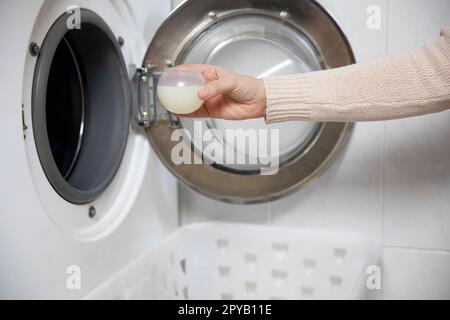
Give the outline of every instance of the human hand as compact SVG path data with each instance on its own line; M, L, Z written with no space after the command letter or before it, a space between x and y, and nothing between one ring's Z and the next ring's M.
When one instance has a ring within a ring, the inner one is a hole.
M207 84L198 91L199 97L204 101L203 105L196 111L190 114L175 115L181 117L195 117L202 118L206 117L233 120L241 120L264 117L266 112L266 94L263 80L231 72L217 66L197 64L184 64L176 67L182 69L195 69L201 71Z

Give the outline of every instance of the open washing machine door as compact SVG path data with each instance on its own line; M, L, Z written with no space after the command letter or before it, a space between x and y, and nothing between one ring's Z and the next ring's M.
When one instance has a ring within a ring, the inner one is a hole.
M222 120L175 118L158 105L155 92L158 75L164 68L186 63L213 64L241 73L258 77L264 77L277 74L293 74L343 66L354 62L353 54L346 38L330 15L317 3L309 0L299 1L213 1L191 0L180 5L164 22L149 45L143 67L138 75L139 99L137 117L140 125L146 127L150 142L163 163L180 181L198 192L212 198L232 203L256 203L270 201L292 193L328 167L347 141L353 125L344 123L323 123L291 122L266 126L263 119L234 122ZM204 130L211 130L214 142L223 146L224 153L232 152L243 155L246 160L255 156L246 148L227 141L226 130L239 128L244 135L248 129L279 129L279 144L277 150L270 150L268 158L269 162L276 158L278 169L277 174L262 174L265 165L260 161L249 161L245 164L230 163L226 164L215 162L202 153L204 142L194 138L202 135ZM180 140L174 137L177 129L183 129L186 133L181 141L194 151L191 163L174 163L171 157Z

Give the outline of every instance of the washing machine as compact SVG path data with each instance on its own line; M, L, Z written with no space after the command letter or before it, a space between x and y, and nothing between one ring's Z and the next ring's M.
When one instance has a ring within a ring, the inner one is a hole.
M2 179L0 262L0 298L80 298L179 226L177 184L181 183L194 192L221 203L244 204L267 203L294 193L327 170L344 150L354 126L349 123L320 123L292 122L267 126L280 134L279 147L268 155L269 162L277 161L277 174L263 174L265 162L252 162L241 164L220 164L201 158L203 145L194 139L200 128L212 129L218 135L211 137L226 149L250 159L254 155L244 147L240 149L225 139L222 133L231 128L267 128L262 119L235 123L223 120L176 118L161 107L156 98L157 78L166 68L185 63L205 63L219 65L238 72L261 77L277 74L299 73L344 66L355 62L353 50L343 30L322 5L314 1L212 1L192 0L183 3L166 18L155 35L144 40L142 25L135 16L140 7L123 1L13 1L2 3L1 36L3 41L1 83L2 97L1 134L2 158L0 167ZM177 129L184 129L192 139L182 141L192 147L194 164L175 164L170 155L178 142L172 138Z
M142 62L147 47L139 29L135 11L124 1L6 1L1 4L1 39L6 45L2 51L1 95L2 99L1 160L1 227L0 298L79 298L148 248L177 226L176 181L160 163L151 148L144 130L131 125L131 89L130 79ZM93 165L73 180L69 177L81 168L84 156ZM74 272L80 275L81 282L72 286L66 281ZM52 112L44 106L51 101L54 107ZM104 172L94 177L99 168ZM42 102L43 109L34 108ZM96 78L105 72L104 79Z

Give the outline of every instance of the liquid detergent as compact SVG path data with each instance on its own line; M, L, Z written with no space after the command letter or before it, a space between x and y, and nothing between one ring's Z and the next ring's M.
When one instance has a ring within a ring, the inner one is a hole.
M198 96L198 91L205 83L202 75L199 70L187 70L172 68L174 69L169 69L162 73L158 83L157 94L159 101L163 107L173 113L182 114L188 114L193 112L200 108L203 102Z

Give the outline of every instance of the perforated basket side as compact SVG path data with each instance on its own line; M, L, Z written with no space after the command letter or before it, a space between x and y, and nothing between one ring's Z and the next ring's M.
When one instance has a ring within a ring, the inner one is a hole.
M368 265L375 261L376 252L374 244L368 238L355 234L335 233L288 228L218 223L209 223L186 226L178 229L159 244L119 272L89 294L86 298L125 299L356 299L366 297L365 282L365 271Z

